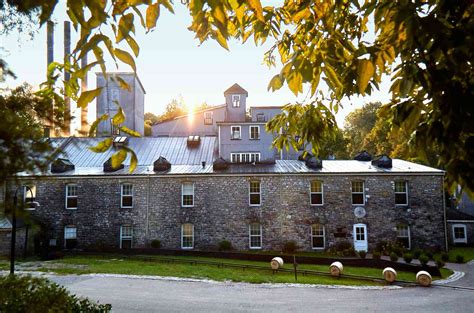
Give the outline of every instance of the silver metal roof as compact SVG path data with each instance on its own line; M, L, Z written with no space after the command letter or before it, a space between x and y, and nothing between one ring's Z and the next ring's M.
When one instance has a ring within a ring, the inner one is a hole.
M0 218L0 229L10 229L12 228L12 224L10 222L7 218Z

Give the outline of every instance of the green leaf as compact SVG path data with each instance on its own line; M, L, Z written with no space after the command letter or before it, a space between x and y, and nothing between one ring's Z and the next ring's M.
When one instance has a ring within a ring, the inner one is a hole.
M373 76L375 72L375 68L373 64L370 60L365 59L361 59L358 63L358 77L357 81L359 93L363 95L365 94L365 91L370 80Z
M326 63L323 69L323 70L328 80L333 84L334 88L338 89L342 87L342 84L333 68L327 64Z
M106 151L111 147L113 142L113 138L106 138L98 143L95 147L89 147L89 151L90 150L97 153L102 153Z
M292 73L291 71L287 78L287 80L288 86L293 93L297 96L299 92L302 92L302 76L300 72L296 70L295 69Z
M134 17L133 13L129 13L123 16L122 16L119 22L118 28L118 32L116 38L116 43L120 43L123 39L127 37L130 31L134 32Z
M132 56L127 52L123 50L116 48L115 47L114 52L115 56L121 61L127 64L136 72L136 67L135 62Z
M125 120L125 115L122 108L120 107L119 106L118 111L113 117L112 120L112 124L114 125L118 125L122 124Z
M115 76L114 79L116 79L120 87L121 88L126 90L130 92L132 91L131 87L129 85L124 79L119 76Z
M127 151L123 149L120 149L120 150L114 153L111 157L111 164L112 168L118 168L125 160L127 156Z
M275 91L280 89L283 85L284 80L282 78L279 74L276 74L271 80L267 88L267 90L273 89L271 90L274 91Z
M160 10L158 2L153 4L151 4L147 7L146 14L146 27L148 31L156 27L156 24L160 14Z
M130 165L129 172L132 173L136 168L138 163L138 159L135 152L133 150L126 146L124 146L123 149L130 153Z
M140 50L139 46L135 40L129 34L126 38L126 40L128 44L132 50L136 58L137 56L138 58L139 50Z
M226 38L223 35L219 30L216 30L214 36L217 41L221 46L227 50L229 50L228 47Z
M93 122L89 130L89 137L94 137L96 136L95 132L100 122L105 121L109 119L109 115L107 114L103 114L97 119Z
M124 126L120 126L119 129L125 133L131 136L136 137L141 137L140 133L138 133L138 132L128 128L129 127Z
M81 108L85 108L93 99L100 95L101 91L102 91L102 87L100 87L95 89L87 91L83 91L77 101L77 106Z

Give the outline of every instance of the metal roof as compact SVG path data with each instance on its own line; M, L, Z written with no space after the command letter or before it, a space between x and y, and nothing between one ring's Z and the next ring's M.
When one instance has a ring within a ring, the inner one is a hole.
M12 224L10 222L7 218L0 218L0 229L10 229L12 228Z

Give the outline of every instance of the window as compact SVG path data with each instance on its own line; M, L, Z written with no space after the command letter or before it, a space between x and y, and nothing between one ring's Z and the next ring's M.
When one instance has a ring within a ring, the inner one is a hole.
M365 204L364 187L364 182L360 181L354 181L356 182L352 182L352 204L355 205L363 205Z
M33 202L37 201L36 200L36 186L34 185L28 185L23 187L24 207L25 210L35 210L35 206Z
M395 204L398 205L408 205L408 201L407 182L405 181L396 181L395 184Z
M325 229L323 225L317 224L315 224L311 226L311 235L312 249L324 249L325 247Z
M120 248L123 249L128 249L132 248L133 232L133 227L129 225L122 225L120 228Z
M323 185L321 181L312 181L310 187L310 204L313 205L323 205Z
M66 187L66 209L76 209L77 207L78 202L77 197L77 185L75 184L67 184Z
M182 249L193 249L194 245L194 225L192 224L183 224L182 226L181 239L181 245Z
M209 112L204 112L204 124L207 125L212 125L213 123L213 112L211 111L207 111Z
M64 231L65 248L67 249L71 249L76 248L77 244L77 229L75 226L69 225L71 226L65 226Z
M127 183L126 185L125 183L121 185L121 207L124 208L132 208L133 206L133 185Z
M259 140L260 138L260 126L250 126L249 129L249 138L252 140Z
M233 140L237 140L241 139L241 127L239 126L231 126L231 139Z
M258 113L256 116L257 122L264 122L266 121L265 114L263 113Z
M262 247L262 228L260 224L256 223L249 225L249 245L250 249L261 249Z
M114 135L118 135L116 136L120 135L120 130L118 125L114 125L113 119L110 119L111 130L111 134Z
M453 236L453 242L456 243L467 243L467 241L466 226L463 224L455 224L452 226Z
M259 206L261 203L261 193L260 182L258 181L252 181L250 182L249 183L249 204L252 206Z
M193 207L194 205L194 184L192 183L183 183L182 186L182 206L185 207Z
M408 225L398 225L397 228L397 241L401 246L407 248L405 249L410 249L411 247L410 229Z
M235 108L240 107L240 95L232 95L232 106Z
M231 153L231 162L234 163L249 163L260 162L260 153Z

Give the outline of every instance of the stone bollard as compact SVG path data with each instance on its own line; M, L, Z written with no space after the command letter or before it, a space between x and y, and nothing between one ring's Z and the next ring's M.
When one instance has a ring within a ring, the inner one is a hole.
M343 270L343 266L341 262L335 261L337 262L333 262L330 266L330 274L333 276L340 276L342 274Z
M392 283L396 280L397 274L397 273L393 268L389 267L388 267L384 269L382 275L383 273L384 278L387 282Z
M277 269L282 268L284 263L282 258L280 257L274 257L271 261L271 268L274 270L279 270Z
M432 281L432 277L428 272L424 271L419 271L416 276L416 282L422 286L427 287L428 287L431 285Z

